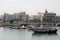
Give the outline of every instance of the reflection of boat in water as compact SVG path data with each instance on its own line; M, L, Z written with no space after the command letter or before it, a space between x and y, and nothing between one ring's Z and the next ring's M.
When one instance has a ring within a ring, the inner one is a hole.
M57 29L56 28L48 27L40 26L42 27L35 27L31 30L34 31L36 33L56 33L57 31Z
M57 35L57 33L47 33L49 34L45 33L33 33L32 36L39 36L50 35L50 36L53 35Z

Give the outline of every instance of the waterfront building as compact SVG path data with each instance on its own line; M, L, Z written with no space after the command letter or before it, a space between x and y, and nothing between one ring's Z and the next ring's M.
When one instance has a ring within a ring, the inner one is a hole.
M29 21L29 15L26 15L26 21Z
M3 23L3 15L1 15L0 18L0 24Z
M20 21L27 21L29 17L30 16L25 13L27 12L22 12L18 13L13 14L15 15L15 19L16 19Z
M56 13L51 12L49 13L46 9L43 17L43 23L47 24L51 26L54 26L56 23Z
M5 21L9 21L15 19L15 16L7 13L5 13L3 17L4 22Z
M32 20L36 19L41 20L42 16L43 16L43 12L38 12L38 15L34 15L30 16L30 18L28 19Z
M15 19L17 19L18 13L14 13Z
M56 23L60 23L60 16L56 16Z
M28 21L29 19L29 15L25 15L27 14L25 12L21 12L19 13L11 14L5 13L3 17L3 20L6 22L11 20L18 21Z
M29 20L33 20L33 16L31 16L33 15L29 16Z
M41 21L42 21L43 13L44 12L38 12L38 16Z
M33 19L40 19L38 15L33 15Z

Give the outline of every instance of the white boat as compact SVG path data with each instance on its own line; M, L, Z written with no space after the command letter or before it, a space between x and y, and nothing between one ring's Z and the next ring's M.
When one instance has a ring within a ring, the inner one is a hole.
M23 24L21 28L20 26L20 29L26 29L27 27L26 28Z
M58 29L49 27L45 27L41 26L43 27L36 27L31 30L34 31L36 33L56 33L58 31L56 30Z

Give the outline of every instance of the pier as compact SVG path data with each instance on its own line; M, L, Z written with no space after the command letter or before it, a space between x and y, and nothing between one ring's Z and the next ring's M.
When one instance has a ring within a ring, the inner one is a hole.
M20 26L25 25L23 26L34 25L38 25L39 24L40 25L42 23L38 22L40 23L28 22L19 22L15 23L0 23L0 26ZM42 21L43 26L45 24L53 24L51 25L56 26L60 25L60 23L43 23Z

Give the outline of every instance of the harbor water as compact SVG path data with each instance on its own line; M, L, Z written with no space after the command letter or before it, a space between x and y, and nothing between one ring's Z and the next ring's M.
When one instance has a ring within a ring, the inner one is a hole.
M60 28L58 28L57 34L53 33L55 34L46 34L44 33L45 34L36 33L32 32L34 31L30 31L26 29L13 29L5 27L0 27L0 40L60 40Z

